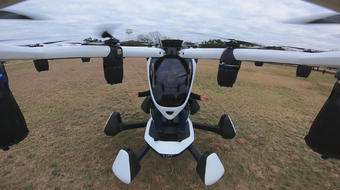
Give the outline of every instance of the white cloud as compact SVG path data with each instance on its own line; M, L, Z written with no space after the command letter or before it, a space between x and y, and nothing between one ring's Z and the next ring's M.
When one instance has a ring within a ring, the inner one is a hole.
M149 0L117 0L113 1L103 0L60 0L56 1L38 0L30 0L15 5L6 9L24 12L29 12L41 15L51 19L39 21L12 21L0 20L0 33L1 39L37 38L55 39L57 35L61 40L66 35L73 39L80 39L97 34L98 25L122 23L115 32L115 36L123 40L127 38L125 30L132 27L135 35L155 31L159 31L166 36L193 41L199 41L211 38L211 36L189 34L186 30L222 36L226 38L234 38L251 41L268 45L288 45L320 49L340 49L340 40L337 36L340 26L325 26L315 25L309 26L303 25L285 24L284 21L303 16L330 12L332 11L302 1L290 0L245 0L241 1L231 0L220 0L216 1L204 0L174 0L170 1L166 0L155 1Z

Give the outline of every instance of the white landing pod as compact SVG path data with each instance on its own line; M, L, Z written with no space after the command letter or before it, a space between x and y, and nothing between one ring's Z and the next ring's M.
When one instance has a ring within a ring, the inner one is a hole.
M210 152L205 152L200 158L197 164L196 170L205 185L211 185L217 182L223 175L225 171L223 165L220 160L216 153Z

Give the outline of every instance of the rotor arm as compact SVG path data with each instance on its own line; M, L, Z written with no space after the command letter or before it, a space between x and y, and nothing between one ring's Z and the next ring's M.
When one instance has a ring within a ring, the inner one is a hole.
M233 54L237 60L248 61L253 61L279 63L298 65L318 66L335 67L340 67L340 51L321 52L317 53L301 52L290 51L274 50L247 49L246 49L234 49Z
M191 48L187 49L184 49L180 51L179 52L179 56L183 58L201 59L220 59L221 56L225 48Z
M5 45L0 45L0 60L5 60L28 59L51 59L72 58L95 57L107 57L111 51L109 46L99 45L89 45L67 46L54 46L32 47L25 47ZM162 49L153 47L137 47L121 46L123 53L123 57L159 57L163 56L164 52Z
M55 46L33 47L21 47L17 46L1 45L0 48L0 60L4 60L27 59L48 59L69 58L92 57L106 57L110 52L110 48L107 46Z
M340 51L335 51L314 53L304 52L290 51L274 50L252 49L233 49L233 54L236 60L243 61L254 61L272 63L278 63L298 65L320 66L333 67L340 68ZM203 59L220 59L222 54L225 49L223 48L192 48L188 49L184 49L179 52L179 55L184 58Z
M126 57L146 57L144 58L153 57L162 57L164 54L164 50L160 48L152 47L141 47L125 46L121 46L121 47L123 51L123 56Z

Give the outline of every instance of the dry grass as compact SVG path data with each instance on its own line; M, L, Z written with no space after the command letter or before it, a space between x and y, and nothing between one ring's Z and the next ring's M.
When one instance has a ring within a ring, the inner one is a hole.
M164 189L320 189L340 189L340 162L336 160L322 160L319 155L311 151L303 141L303 137L307 133L312 121L328 96L335 80L332 76L314 72L309 79L295 78L295 70L290 67L265 64L261 69L249 63L243 64L237 81L233 88L221 88L217 86L216 75L218 65L216 61L200 60L193 92L210 96L210 101L201 103L201 111L191 118L195 121L216 123L222 113L229 113L236 124L238 135L234 140L226 140L212 133L196 130L195 144L200 151L213 150L219 155L226 169L224 177L214 185L207 188L203 185L195 171L196 162L188 152L173 158L161 158L151 150L141 161L141 171L130 185L123 184L111 173L111 165L119 148L130 147L136 151L143 143L143 129L123 132L113 138L104 136L103 126L108 116L113 110L121 112L124 121L147 119L149 115L143 114L139 107L142 100L132 100L127 97L129 92L146 90L145 59L125 59L125 76L123 84L111 86L106 83L103 76L101 59L94 59L88 64L84 64L77 60L63 60L51 61L49 72L37 73L30 61L18 61L7 66L11 88L26 118L30 131L29 136L21 143L12 147L10 151L0 153L0 189Z

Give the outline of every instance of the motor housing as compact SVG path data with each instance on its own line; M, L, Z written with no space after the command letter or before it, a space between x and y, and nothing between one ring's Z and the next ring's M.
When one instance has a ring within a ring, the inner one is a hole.
M310 75L312 68L311 66L303 65L298 65L296 71L296 77L302 77L306 78Z
M81 59L83 63L88 62L90 62L91 58L87 57L82 57Z
M233 49L232 48L229 48L225 49L221 56L220 60L219 69L218 67L217 81L219 86L228 87L232 87L235 82L237 78L238 72L240 68L241 64L241 61L236 60L233 53Z
M110 50L111 50L108 56L103 58L103 62L104 76L107 82L108 83L112 85L115 84L122 83L123 77L123 52L121 47L114 45L116 46L110 46Z
M259 61L256 61L254 62L255 66L260 67L262 67L264 63Z
M40 59L36 60L33 60L34 65L37 71L39 72L44 71L48 71L49 69L49 64L47 59Z

